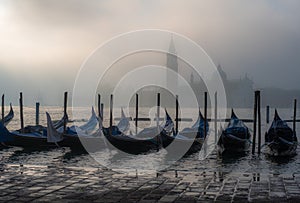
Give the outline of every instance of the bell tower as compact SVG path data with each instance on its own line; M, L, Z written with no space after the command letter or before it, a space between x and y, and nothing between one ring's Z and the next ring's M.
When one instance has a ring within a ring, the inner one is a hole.
M167 54L167 62L166 66L175 72L177 75L178 73L178 64L177 53L175 47L174 41L172 36L169 47L169 51ZM178 86L178 77L176 74L176 77L171 77L173 76L167 73L166 78L167 85L166 86L169 90L171 89L175 89L177 92Z

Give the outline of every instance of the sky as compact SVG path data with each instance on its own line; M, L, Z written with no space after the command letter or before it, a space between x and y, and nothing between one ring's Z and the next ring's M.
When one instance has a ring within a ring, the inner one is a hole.
M78 71L86 58L102 43L120 34L141 29L160 29L172 31L188 37L199 44L208 54L215 64L221 64L230 79L239 78L247 73L254 81L256 88L267 87L278 87L286 89L300 89L298 80L300 75L300 11L300 0L253 0L249 1L231 0L191 0L187 1L165 0L126 0L122 1L88 0L42 0L0 0L0 94L5 93L8 99L17 102L18 92L23 91L25 97L51 104L58 104L62 99L64 91L71 91Z

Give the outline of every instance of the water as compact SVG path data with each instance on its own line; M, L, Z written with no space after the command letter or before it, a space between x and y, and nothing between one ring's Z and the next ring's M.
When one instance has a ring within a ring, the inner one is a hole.
M263 154L254 156L250 153L240 156L234 156L220 157L214 152L206 159L201 161L198 154L194 154L190 156L183 158L172 165L169 169L173 170L195 172L216 172L224 174L247 173L280 174L287 174L300 173L300 148L298 147L298 153L295 157L280 159L273 159L269 158ZM88 167L95 168L103 167L92 158L89 154L72 152L69 148L58 148L42 151L30 151L17 147L0 150L0 164L24 164L46 166ZM103 158L102 159L108 161L105 164L112 168L124 168L131 167L140 162L144 163L146 158L145 170L153 168L156 164L160 164L159 160L163 159L168 154L164 149L155 154L134 156L134 158L128 157L117 163L108 163L115 158L119 153L112 153L105 150L96 153ZM59 107L41 107L40 112L40 124L46 125L46 120L45 111L49 112L54 120L62 118L63 109ZM25 107L24 110L25 125L35 125L35 109L30 107ZM15 113L15 117L8 127L9 130L13 130L18 129L20 125L18 108L14 107ZM253 109L235 109L236 114L241 118L252 118ZM278 109L280 116L284 119L291 119L293 114L292 109ZM271 124L266 124L265 113L265 109L262 110L262 145L264 142L264 133ZM90 114L85 108L78 108L79 111L82 111L82 120L79 124L88 119ZM188 116L195 121L197 117L197 111L191 109ZM141 109L140 117L147 117L149 109ZM191 126L194 122L183 122L180 128ZM106 108L105 115L104 125L108 125L108 112ZM139 126L142 128L152 124L140 121ZM274 111L271 109L270 123L272 120ZM252 130L252 124L246 123L246 124ZM120 110L116 109L116 115L119 115ZM174 115L174 112L170 112L171 116ZM292 122L288 124L292 127ZM296 131L300 131L299 126ZM133 114L134 110L129 111ZM214 136L213 131L210 135ZM71 111L68 115L72 115ZM10 109L6 108L7 112Z

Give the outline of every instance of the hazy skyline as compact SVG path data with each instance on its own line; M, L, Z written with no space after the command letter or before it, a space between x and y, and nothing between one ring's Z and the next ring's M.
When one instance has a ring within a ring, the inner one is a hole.
M36 99L43 98L49 102L61 101L64 90L71 91L78 70L88 55L100 44L119 34L139 29L158 29L169 30L189 37L205 49L216 65L221 64L229 78L239 78L247 73L254 81L256 87L278 87L286 89L300 89L298 78L300 74L300 27L299 23L300 17L300 2L296 0L264 0L240 1L236 0L220 1L215 0L209 1L194 0L188 1L148 1L144 0L120 1L68 0L62 1L54 0L34 1L0 0L0 94L5 93L9 99L17 101L19 91L23 91L26 96Z

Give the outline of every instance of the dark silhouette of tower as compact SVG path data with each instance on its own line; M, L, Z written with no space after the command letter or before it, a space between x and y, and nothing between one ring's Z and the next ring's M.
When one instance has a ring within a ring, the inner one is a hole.
M169 53L167 53L167 62L166 66L171 69L177 74L178 74L178 62L177 55L174 43L173 36L172 36L169 47ZM171 75L167 73L166 79L167 85L167 89L171 90L171 89L175 88L176 92L178 88L178 77L176 74L176 77L171 77Z
M173 36L172 37L169 46L169 50L166 57L166 65L167 69L166 82L166 91L170 92L169 93L165 92L166 93L162 94L162 104L166 107L170 108L174 108L176 103L175 95L178 94L178 62L177 55L174 43ZM170 69L174 72L175 72L176 76L174 78L174 73L170 74L167 72L171 70Z

